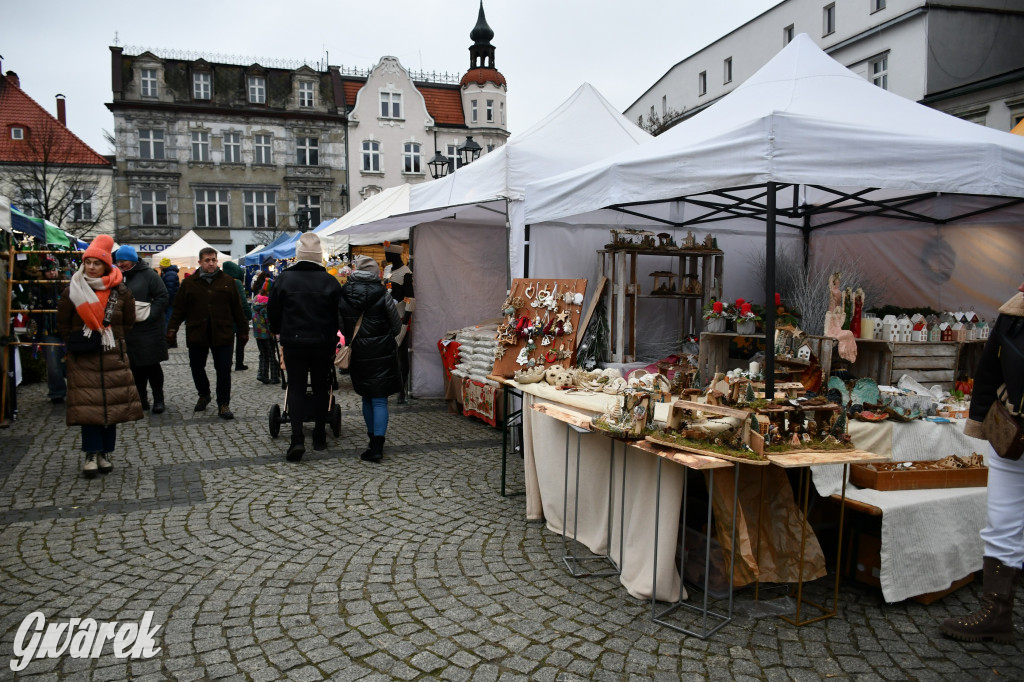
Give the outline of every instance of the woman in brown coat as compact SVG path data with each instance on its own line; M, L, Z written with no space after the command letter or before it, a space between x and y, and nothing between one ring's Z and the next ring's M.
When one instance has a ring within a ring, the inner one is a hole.
M68 386L66 424L82 426L82 448L86 455L82 474L87 478L113 470L109 456L116 444L116 424L141 419L143 414L140 398L130 369L124 335L135 323L134 299L124 283L121 271L112 266L113 239L107 235L99 235L84 253L82 266L73 276L57 307L57 329L68 346L67 365Z

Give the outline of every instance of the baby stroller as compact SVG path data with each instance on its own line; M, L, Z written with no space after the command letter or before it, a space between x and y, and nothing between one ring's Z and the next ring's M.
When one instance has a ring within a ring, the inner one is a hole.
M285 391L283 406L276 404L272 405L268 413L269 425L269 431L272 438L277 438L282 424L292 422L287 410L288 400L288 384L286 376L286 368L280 358L278 347L276 342L273 346L275 356L273 361L278 363L281 367L282 387ZM330 389L328 393L328 400L327 423L335 437L339 437L341 430L341 407L335 400L334 392L338 387L338 381L336 372L333 364L329 367L330 377ZM315 422L314 414L316 406L312 386L308 386L303 404L303 423Z

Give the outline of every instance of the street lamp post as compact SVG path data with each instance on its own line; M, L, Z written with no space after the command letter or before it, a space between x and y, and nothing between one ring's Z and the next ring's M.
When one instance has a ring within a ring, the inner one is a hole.
M303 206L298 209L295 214L296 224L300 232L303 233L309 229L310 225L310 218L311 210L309 207Z
M437 179L445 177L449 171L449 163L447 158L441 154L439 150L435 150L435 155L431 161L427 164L433 179Z
M465 144L457 149L463 166L470 164L478 158L482 150L481 146L473 140L472 136L467 136Z

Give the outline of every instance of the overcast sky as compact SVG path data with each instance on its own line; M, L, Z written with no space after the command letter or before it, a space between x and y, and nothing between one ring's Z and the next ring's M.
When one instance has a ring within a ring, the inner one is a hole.
M18 73L22 89L53 114L57 92L66 95L68 127L99 153L114 153L103 138L103 130L113 131L113 117L103 104L111 100L109 45L136 46L247 56L258 62L262 59L329 60L328 64L367 69L385 55L396 56L407 69L462 73L469 69L469 34L476 21L480 0L290 0L284 1L150 0L0 0L2 70ZM583 82L589 82L622 112L672 65L778 3L781 0L669 0L665 2L630 2L622 0L483 0L488 23L494 31L495 65L508 81L508 123L511 134L524 131L560 104Z

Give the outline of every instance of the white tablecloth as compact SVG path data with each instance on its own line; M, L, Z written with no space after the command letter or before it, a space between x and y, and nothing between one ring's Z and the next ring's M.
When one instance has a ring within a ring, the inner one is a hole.
M881 589L887 602L897 602L918 595L945 589L954 581L982 568L983 546L979 533L986 523L987 507L987 488L969 488L898 491L878 491L847 484L847 497L882 509L880 568ZM991 451L987 442L962 435L962 423L944 424L921 421L897 423L887 421L875 424L850 422L850 431L854 444L860 449L892 456L894 461L935 460L953 454L964 456L976 451L988 457ZM841 492L842 466L833 465L812 467L814 484L820 495L827 496Z

